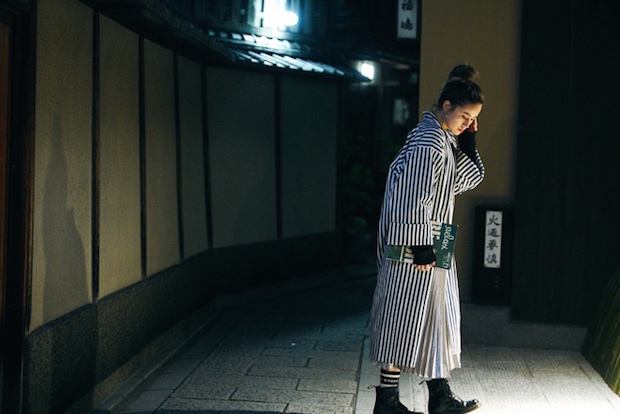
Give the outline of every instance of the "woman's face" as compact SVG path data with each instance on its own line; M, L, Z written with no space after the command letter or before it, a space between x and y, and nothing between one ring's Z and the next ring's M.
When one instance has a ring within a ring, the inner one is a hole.
M477 118L482 109L482 104L478 103L470 103L460 106L452 106L447 100L443 106L444 112L446 116L442 126L446 129L450 131L455 135L459 135L466 130L471 127L473 132L477 131Z

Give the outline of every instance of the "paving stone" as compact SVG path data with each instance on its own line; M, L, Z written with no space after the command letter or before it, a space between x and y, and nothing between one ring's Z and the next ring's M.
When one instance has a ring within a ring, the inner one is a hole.
M244 373L248 371L254 364L254 357L250 356L246 357L235 355L220 355L218 356L211 356L203 361L192 373L192 375L217 375L219 376L227 374L236 375L241 372Z
M358 392L357 397L355 410L355 414L372 414L374 407L376 393L374 389L371 391L362 391Z
M168 390L144 390L130 398L121 408L125 410L149 410L153 411L163 404L170 395L172 391Z
M475 370L475 375L500 380L506 378L511 378L517 376L527 378L532 378L532 374L525 363L518 361L488 361L482 364L475 364L472 369Z
M250 413L255 412L282 413L286 408L286 404L255 402L233 401L224 401L201 399L187 399L174 397L167 400L157 412L159 414L178 414L182 412L186 412L199 411L203 414L210 413L224 413L245 412Z
M311 348L304 348L293 346L286 348L277 347L269 346L262 351L261 356L279 356L296 357L303 356L301 357L311 358L315 357L322 352Z
M288 389L293 390L297 388L300 380L296 378L270 377L250 376L227 376L221 377L207 376L203 377L197 376L193 376L185 381L178 389L202 389L207 391L213 387L227 387L233 389L241 386L268 389Z
M184 373L163 373L159 375L146 381L143 388L150 390L173 390L180 386L182 382L186 379L188 374Z
M266 342L260 341L248 341L244 339L235 338L234 340L229 340L225 341L216 349L209 354L210 358L228 358L241 357L245 358L260 355L266 346Z
M349 393L354 394L357 390L357 382L353 380L346 381L342 380L334 380L330 378L325 379L304 379L300 380L297 389L301 391L319 391L343 393Z
M326 340L320 341L317 345L316 349L320 350L329 351L348 351L361 352L363 345L363 337L353 337L355 338L336 340Z
M504 378L500 380L496 378L483 378L479 381L486 395L505 395L509 394L513 396L519 396L523 398L537 397L542 395L541 390L536 386L534 382L530 380L509 378Z
M354 393L316 392L312 392L292 390L268 390L245 387L240 387L234 394L230 400L245 401L272 402L292 404L294 403L299 404L328 406L347 407L352 406Z
M360 361L360 357L359 352L323 351L325 352L318 352L315 356L311 358L308 364L308 367L313 368L326 368L348 370L352 370L356 371L359 369Z
M172 396L176 398L201 399L209 399L228 400L237 389L236 384L230 383L225 383L212 383L207 386L198 386L195 384L190 384L184 383L172 393Z
M210 340L208 343L191 343L180 352L178 357L181 359L203 359L207 355L208 355L216 349L220 341L215 342Z
M322 331L322 327L316 327L316 331L298 331L296 332L278 331L277 334L272 338L276 340L287 341L291 343L295 343L306 340L327 341L331 341L338 340L340 337L333 335L329 335ZM359 335L356 337L360 337Z
M287 338L275 337L265 343L268 349L283 349L298 350L302 349L309 350L313 350L316 348L318 341L315 339L303 339L299 340Z
M326 405L314 404L309 405L305 403L290 403L286 411L287 413L304 414L354 414L353 407L346 407L334 406Z
M184 373L188 374L194 370L201 362L204 358L204 353L202 358L178 358L171 361L163 366L162 371L164 373Z
M268 365L272 365L294 367L301 367L308 366L310 359L306 357L302 356L268 356L262 355L257 357L254 361L254 365L259 366Z
M253 366L249 372L248 375L271 377L305 378L328 378L340 380L356 380L357 373L354 371L328 369L302 368L279 366Z

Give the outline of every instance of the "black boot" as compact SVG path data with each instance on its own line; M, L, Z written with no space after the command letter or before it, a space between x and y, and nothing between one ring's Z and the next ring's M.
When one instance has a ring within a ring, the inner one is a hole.
M429 393L429 399L428 408L429 414L461 414L470 412L480 407L481 404L476 400L463 401L462 399L453 394L446 379L434 379L427 382Z
M373 412L373 414L424 414L417 412L410 411L401 403L399 399L398 387L376 387L376 400Z

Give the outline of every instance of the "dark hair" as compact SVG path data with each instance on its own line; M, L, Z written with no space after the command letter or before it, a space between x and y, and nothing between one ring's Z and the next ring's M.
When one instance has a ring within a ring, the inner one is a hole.
M471 103L484 103L484 96L480 87L472 79L478 77L478 73L470 64L459 64L453 68L448 77L447 80L440 93L436 105L437 108L441 108L446 99L454 106L462 106Z

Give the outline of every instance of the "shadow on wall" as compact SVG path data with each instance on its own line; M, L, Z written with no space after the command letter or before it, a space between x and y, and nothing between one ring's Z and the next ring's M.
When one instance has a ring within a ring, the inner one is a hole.
M67 308L67 303L87 303L90 296L86 279L86 268L85 247L77 228L74 209L69 204L67 164L63 143L63 134L61 121L56 118L52 133L50 137L52 152L46 178L43 202L43 239L44 257L46 265L44 284L44 301L43 306L44 320L49 321L59 316L59 312Z
M90 297L85 249L76 221L75 211L70 205L68 168L64 145L62 121L56 118L50 136L51 158L47 172L43 200L43 249L45 264L43 303L43 311L44 321L49 321L63 316L81 305L90 303ZM59 332L77 327L71 324L49 324L43 327L45 333L31 350L31 359L34 364L30 387L30 400L35 406L60 408L69 406L81 391L87 391L94 382L96 356L95 352L97 340L96 321L81 322L76 332ZM96 317L96 312L87 312L89 318ZM90 203L79 207L90 209ZM85 389L76 391L76 385ZM60 338L71 338L69 341Z

